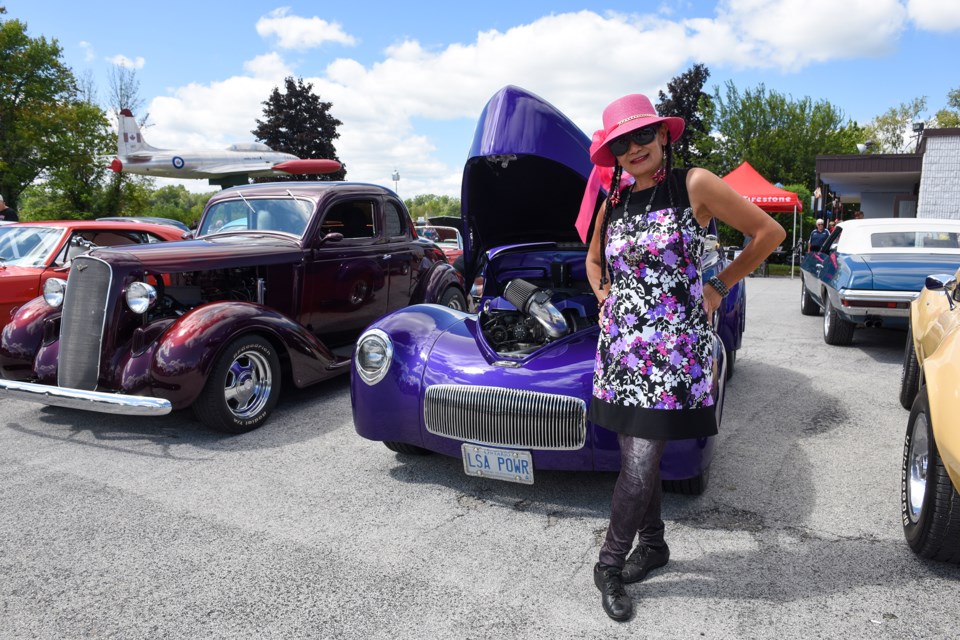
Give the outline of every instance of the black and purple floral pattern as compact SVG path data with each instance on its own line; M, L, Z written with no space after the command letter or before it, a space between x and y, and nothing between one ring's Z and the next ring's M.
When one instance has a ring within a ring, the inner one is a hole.
M610 221L606 257L611 280L610 293L601 308L599 344L593 386L593 396L616 405L668 410L704 408L715 403L711 394L713 361L711 332L703 303L703 288L700 275L700 263L704 245L705 230L698 224L689 206L678 213L671 207L645 213L640 198L635 198L630 210Z

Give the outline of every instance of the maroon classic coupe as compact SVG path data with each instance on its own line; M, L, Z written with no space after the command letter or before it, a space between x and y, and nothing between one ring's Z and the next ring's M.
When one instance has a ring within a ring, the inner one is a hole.
M68 280L53 278L45 282L44 295L23 305L4 329L0 343L0 396L96 411L153 416L191 405L202 422L217 430L236 434L260 427L276 404L282 380L300 388L348 371L353 341L366 326L386 313L417 302L436 302L461 311L467 307L462 278L433 243L418 238L409 213L394 192L374 185L338 182L290 182L241 186L224 190L208 201L195 239L177 243L97 250L75 260Z

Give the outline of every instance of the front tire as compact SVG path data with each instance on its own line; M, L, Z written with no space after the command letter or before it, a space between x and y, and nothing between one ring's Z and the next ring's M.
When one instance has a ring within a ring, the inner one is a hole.
M904 535L909 546L918 555L925 558L953 563L960 563L960 498L948 475L938 452L929 415L929 403L926 387L921 387L911 411L904 443L904 450L901 477L901 512Z
M430 455L430 451L415 445L400 442L384 441L383 444L390 450L401 454L423 456Z
M707 487L709 478L709 467L699 475L692 478L681 480L666 480L662 481L662 487L664 491L684 495L699 495L703 494Z
M202 423L215 430L232 434L246 433L262 425L276 405L279 396L281 379L279 359L272 345L262 337L250 335L237 339L226 348L216 362L199 397L192 407Z
M440 299L439 304L446 307L461 311L467 311L467 304L464 295L457 289L453 287L448 287L444 292Z
M912 330L912 326L908 328L901 375L901 386L899 398L902 406L906 409L911 409L919 389L920 369L913 342Z
M809 293L801 276L801 297L800 310L802 315L809 316L813 316L818 315L820 309L819 306Z
M829 295L825 292L823 296L824 306L824 310L823 331L824 339L827 344L838 346L845 346L851 344L855 327L855 324L842 318L830 301Z

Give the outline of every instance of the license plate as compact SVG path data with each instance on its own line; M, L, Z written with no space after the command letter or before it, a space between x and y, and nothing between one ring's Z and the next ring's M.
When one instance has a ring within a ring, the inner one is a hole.
M527 451L496 448L464 443L461 448L465 474L472 476L483 477L519 483L534 484L534 474L531 453Z

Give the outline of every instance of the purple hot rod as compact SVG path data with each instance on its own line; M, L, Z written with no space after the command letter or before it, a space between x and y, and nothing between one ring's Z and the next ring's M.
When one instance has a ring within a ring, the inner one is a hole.
M388 315L371 325L358 341L351 377L352 406L356 432L402 454L435 452L463 459L465 473L530 484L539 470L618 470L619 456L616 434L587 422L598 333L598 304L588 284L585 267L586 248L574 226L590 168L588 138L572 122L540 98L513 86L496 93L482 113L462 179L462 230L464 234L464 269L468 282L483 278L477 314L419 304ZM706 486L715 438L671 442L662 461L662 476L668 489L699 494ZM713 390L718 414L722 411L725 367L740 344L743 328L744 286L734 288L718 316ZM714 240L708 248L703 265L708 277L726 264Z
M48 280L43 296L23 305L3 330L0 346L0 396L48 404L132 415L156 415L191 406L207 426L237 434L260 426L277 402L281 381L302 387L348 371L353 343L362 330L380 316L413 303L434 302L460 311L467 308L462 278L434 244L418 238L410 214L394 192L374 185L338 182L288 182L235 187L213 195L206 207L195 239L182 242L99 250L75 260L68 280Z

